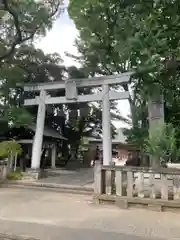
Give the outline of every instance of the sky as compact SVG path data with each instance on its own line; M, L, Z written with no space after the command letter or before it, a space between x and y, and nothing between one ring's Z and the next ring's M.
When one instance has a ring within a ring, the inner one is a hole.
M56 52L60 54L66 66L70 66L74 65L79 66L77 62L73 61L74 60L70 58L65 55L65 52L68 52L72 54L77 55L78 53L74 43L76 36L77 38L78 32L72 20L69 18L67 10L65 10L65 11L56 21L53 25L53 26L52 30L47 33L46 37L45 37L38 42L36 44L37 47L42 49L45 53L52 53ZM128 100L120 100L122 101L118 101L118 107L120 111L122 116L127 117L125 116L129 115L130 111ZM125 123L121 122L117 121L119 122L114 122L115 126L119 128L120 127L124 127L128 126ZM67 0L65 2L66 6L68 5Z

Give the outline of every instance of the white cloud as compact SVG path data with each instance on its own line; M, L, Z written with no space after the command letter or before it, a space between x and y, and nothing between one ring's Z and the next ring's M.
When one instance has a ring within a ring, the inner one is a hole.
M65 52L68 52L72 54L77 55L77 51L75 45L74 47L74 42L78 32L75 27L72 21L68 16L68 14L66 10L65 13L61 15L57 21L55 22L51 31L47 33L47 36L40 41L36 43L37 47L42 49L46 53L52 53L57 52L60 54L64 61L65 65L69 65L68 66L76 64L77 65L73 60L65 56Z
M118 107L122 116L126 118L129 114L130 116L130 108L129 101L127 100L119 100L118 103ZM121 121L114 121L114 125L118 128L123 127L128 127L126 128L130 127L125 123Z

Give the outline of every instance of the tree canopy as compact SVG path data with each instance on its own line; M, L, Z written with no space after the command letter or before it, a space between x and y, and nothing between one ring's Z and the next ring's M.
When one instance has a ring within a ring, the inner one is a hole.
M128 133L129 140L137 143L138 146L143 145L143 134L147 135L148 125L147 103L148 97L151 93L156 91L158 85L164 95L165 105L165 120L172 123L176 130L177 137L179 134L180 121L179 117L180 103L179 93L180 89L179 72L180 61L179 60L180 50L179 45L180 33L179 29L180 19L180 2L177 0L162 0L164 1L154 0L147 1L145 0L132 1L121 0L103 0L95 1L70 0L69 9L69 13L79 31L79 36L76 42L80 55L80 60L85 68L92 74L112 74L124 72L132 69L137 73L131 78L130 85L133 93L130 99L131 112L133 127ZM178 145L179 136L176 141ZM142 139L141 144L138 139ZM128 85L123 87L127 89Z
M61 12L63 8L62 4L62 0L50 0L44 1L26 0L28 1L20 0L2 0L0 4L0 20L1 18L0 27L0 63L7 61L9 57L13 56L13 54L18 46L23 43L28 42L32 42L35 37L44 36L47 30L51 28L53 21Z
M32 120L28 112L24 109L20 103L22 103L21 98L20 89L16 89L16 84L19 82L33 81L33 75L35 70L40 64L48 61L49 56L45 56L43 52L34 48L32 44L34 40L45 35L47 30L51 29L53 22L63 10L62 0L54 0L40 1L30 0L26 1L22 0L2 0L0 4L0 46L0 118L2 130L3 130L7 122L15 122L20 125L23 124L27 124Z

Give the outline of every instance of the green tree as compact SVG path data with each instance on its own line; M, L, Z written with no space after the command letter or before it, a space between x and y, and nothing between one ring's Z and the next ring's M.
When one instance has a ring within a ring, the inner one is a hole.
M4 101L2 114L4 120L10 121L14 123L18 126L27 125L33 121L35 122L37 113L37 106L34 106L24 109L23 104L25 98L33 98L36 94L31 92L25 93L21 86L17 88L17 83L23 84L26 83L47 82L58 81L62 79L71 78L80 79L78 78L88 77L83 69L78 69L75 67L65 67L62 60L58 54L44 54L42 50L36 49L32 46L22 45L17 49L12 59L7 64L2 73L6 81L3 82L1 87L2 97ZM67 144L71 144L73 148L78 150L82 136L90 136L95 129L98 134L102 133L101 118L101 105L94 106L90 106L86 103L82 103L80 104L54 105L47 106L46 125L57 130L62 129L62 133L69 141L64 142L65 146L63 146L63 154L67 155ZM78 111L84 109L86 112L85 116L83 113L77 118L69 119L63 117L72 112L78 113ZM51 92L52 97L64 96L64 91L60 90L56 90ZM92 93L93 89L85 88L81 90L80 94L88 94ZM112 112L112 118L115 119L120 118L118 113L116 113L115 103L113 106L114 112ZM112 125L112 132L114 135L115 131ZM4 127L1 128L4 132Z
M180 87L179 74L179 40L180 34L179 30L180 8L180 3L178 0L150 1L143 0L139 1L128 1L108 0L92 1L70 0L69 9L69 13L79 31L79 37L76 42L80 55L79 59L91 74L114 74L123 72L134 69L136 73L131 79L130 83L133 90L133 95L130 101L133 129L129 134L133 135L139 128L147 133L147 114L141 114L137 117L136 111L140 108L142 113L147 107L147 96L153 92L157 83L164 94L165 104L165 117L167 122L172 122L175 127L179 128L179 116L180 104L179 91ZM123 85L124 89L127 90L129 86ZM141 102L140 107L137 102Z
M33 121L32 119L37 111L37 107L28 108L28 112L23 106L25 96L26 97L32 97L36 95L31 93L25 94L22 88L17 86L17 84L21 84L33 82L38 82L42 81L46 82L50 80L49 79L61 77L63 71L62 67L58 65L62 60L58 54L53 54L45 55L42 50L35 49L33 45L21 45L14 53L14 55L7 62L3 64L2 70L0 74L1 81L0 96L2 104L1 107L1 121L10 122L15 124L19 126L23 125L27 125ZM47 71L47 67L51 71L51 75L47 75L50 73ZM3 131L4 129L3 125L2 127Z
M17 156L22 154L22 150L21 145L16 142L17 141L12 140L10 141L6 141L0 142L0 157L3 158L7 158L8 160L7 164L8 166L8 171L12 170L14 158L16 158L17 161ZM14 168L15 170L16 168L16 162Z
M62 0L50 0L44 1L26 0L2 0L0 4L0 16L1 20L0 25L1 32L0 41L0 60L1 66L4 61L8 61L8 60L14 53L17 47L21 44L29 41L32 42L35 37L45 36L46 30L51 29L53 21L58 15L62 10Z
M167 162L173 158L178 156L179 158L179 152L176 146L176 134L175 129L174 129L172 124L166 124L160 121L161 122L156 122L152 128L151 133L146 143L145 148L146 150L149 154L152 159L153 166L159 166L161 161L163 161Z
M16 141L12 140L13 141L5 141L0 143L0 157L10 157L11 155L15 156L16 152L19 156L20 155L22 154L22 150L21 147Z
M56 0L38 1L32 0L2 0L0 4L0 33L0 83L0 117L1 127L6 126L6 121L16 123L19 125L28 124L32 121L30 115L21 107L20 109L19 100L15 98L20 97L16 94L15 85L25 79L27 80L30 75L24 70L28 70L30 66L26 66L28 57L35 56L34 51L38 55L39 51L34 49L31 45L33 40L43 36L45 36L47 30L49 30L52 26L53 22L63 9L62 0ZM35 67L38 63L33 66L33 58L31 61L31 68Z

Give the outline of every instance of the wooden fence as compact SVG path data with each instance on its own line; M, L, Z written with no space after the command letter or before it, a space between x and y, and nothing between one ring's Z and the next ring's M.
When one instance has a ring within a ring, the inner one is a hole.
M118 205L126 208L131 205L138 204L151 206L153 205L160 209L167 207L176 207L180 208L180 169L161 168L154 170L149 168L112 166L103 166L97 162L95 166L94 177L94 198L99 201L109 201L114 202Z

